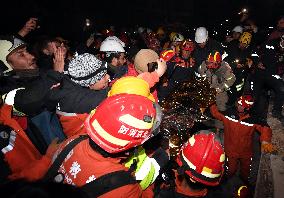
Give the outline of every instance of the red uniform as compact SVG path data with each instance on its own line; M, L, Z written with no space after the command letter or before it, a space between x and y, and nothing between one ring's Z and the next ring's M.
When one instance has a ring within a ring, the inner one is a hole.
M238 118L234 118L226 116L219 112L216 105L212 105L210 108L212 115L217 119L222 121L224 125L224 147L226 155L228 158L228 169L229 175L233 175L237 169L237 161L240 160L241 164L241 175L243 179L247 180L249 173L250 169L251 159L253 152L252 142L253 138L253 134L256 130L261 133L260 140L261 141L271 142L272 130L268 126L264 126L257 124L252 124L248 122L251 120L248 114L242 117Z
M12 174L10 175L10 179L25 178L31 180L35 180L43 176L42 174L36 171L36 169L41 169L42 164L49 165L51 161L49 157L41 155L29 139L17 121L12 118L11 117L12 106L7 105L3 105L0 110L0 123L8 126L12 128L10 132L9 145L6 146L1 150L4 155L4 159L8 164L11 170Z
M117 171L122 170L129 170L124 165L120 163L121 159L119 158L105 158L100 154L93 150L89 144L89 138L81 142L72 149L66 157L59 170L65 177L64 183L71 184L77 186L81 186L94 180L106 174ZM130 184L120 187L102 195L101 197L153 197L153 192L151 186L144 191L143 191L138 183L136 184ZM61 145L57 152L58 154L69 142L78 137L79 136L75 136L70 138L63 143Z

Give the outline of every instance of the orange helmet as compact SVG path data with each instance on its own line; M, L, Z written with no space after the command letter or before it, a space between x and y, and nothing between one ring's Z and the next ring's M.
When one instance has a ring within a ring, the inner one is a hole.
M245 96L241 96L238 100L238 104L239 104L245 108L246 109L250 109L252 106L254 102L253 99L254 98L250 95L243 95Z
M192 40L189 39L185 40L182 44L181 49L183 50L192 52L195 48L194 42Z
M118 153L140 145L157 133L158 129L157 129L161 122L162 113L159 105L155 103L143 96L131 94L118 94L107 98L98 106L96 110L89 115L84 124L90 137L96 144L109 153Z
M212 69L216 69L220 67L220 63L222 62L222 58L221 54L217 51L213 53L210 53L207 59L207 68Z
M203 184L211 186L215 186L219 184L221 178L224 171L224 167L225 155L224 150L218 138L216 138L214 132L205 131L201 131L194 135L183 145L177 158L177 162L180 167L178 172L183 171L194 180Z

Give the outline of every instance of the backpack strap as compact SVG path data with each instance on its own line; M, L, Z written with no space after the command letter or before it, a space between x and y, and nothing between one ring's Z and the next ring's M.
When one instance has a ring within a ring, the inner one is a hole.
M133 177L129 171L119 170L121 171L117 171L106 174L96 179L89 183L88 183L81 187L89 196L90 197L96 197L100 196L117 188L130 184L137 184L137 182L134 177Z
M66 146L64 148L56 158L55 160L48 170L43 179L45 181L52 181L57 174L60 166L70 151L78 144L82 141L88 138L88 136L86 135L80 135L79 137L73 140Z

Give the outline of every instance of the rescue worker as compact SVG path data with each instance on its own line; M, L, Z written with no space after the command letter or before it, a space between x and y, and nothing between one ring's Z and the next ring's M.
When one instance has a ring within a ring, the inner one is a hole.
M249 181L250 167L252 162L253 148L253 135L255 131L260 132L261 150L264 152L272 152L274 149L271 143L272 130L270 128L266 123L262 123L258 118L250 117L249 110L253 104L253 100L251 95L242 95L236 103L236 108L232 110L225 115L220 112L214 103L210 108L211 114L217 119L222 121L224 125L224 147L225 151L228 161L228 177L232 177L237 171L238 167L238 163L240 160L240 177L247 185Z
M43 174L38 173L36 170L37 168L41 168L42 164L50 164L53 155L57 148L56 139L51 143L48 148L45 155L41 155L37 149L33 144L26 133L16 120L12 118L12 111L13 107L9 105L5 104L4 105L0 104L0 130L1 154L0 161L1 167L0 171L1 175L0 180L0 184L8 180L13 180L19 178L23 178L31 180L34 180L38 178L43 177Z
M117 197L118 195L122 197L152 197L153 193L151 185L159 173L160 166L168 160L168 156L164 150L160 150L154 153L151 158L147 158L141 150L135 148L147 141L158 132L158 128L161 121L161 112L158 104L153 102L144 96L129 94L119 94L106 98L88 117L85 122L84 128L89 136L74 136L62 143L56 153L54 165L51 166L45 177L47 180L51 179L57 182L62 182L81 187L86 190L90 197ZM129 159L134 153L135 160ZM132 175L133 170L136 170L134 179ZM75 140L79 142L73 144ZM39 172L46 170L38 170ZM68 146L69 150L66 150Z
M111 36L113 37L107 37L101 44L100 49L101 55L101 59L109 63L108 72L110 76L110 80L113 80L122 76L126 73L127 73L127 68L126 64L125 51L124 47L125 45L121 40L116 37Z
M256 55L258 56L259 60L253 76L253 92L255 100L254 111L255 114L260 116L266 120L268 105L268 101L266 98L266 102L263 106L262 101L263 97L267 96L267 90L273 90L275 94L274 95L274 99L272 111L272 116L276 118L284 125L284 117L282 114L282 108L284 100L284 85L283 80L280 75L282 74L281 67L283 67L284 47L284 38L282 35L282 39L272 40L262 45L259 51Z
M189 39L185 39L187 40L184 40L180 48L181 49L180 56L176 56L176 58L171 62L175 63L175 67L170 79L168 79L177 82L181 82L192 79L194 75L193 67L195 66L195 61L192 54L195 48L195 45L193 41Z
M252 38L252 34L248 32L244 32L241 36L238 41L240 42L236 43L233 43L228 46L228 55L225 59L230 65L236 78L236 80L234 84L230 87L230 91L228 93L229 97L228 106L234 106L234 105L236 101L244 92L246 93L250 91L249 89L250 83L250 76L249 76L253 66L253 62L254 62L252 57L253 53L253 51L250 45Z
M224 169L225 155L223 147L220 141L213 132L202 130L195 134L190 137L188 141L184 144L179 153L174 163L173 169L167 171L162 173L162 175L164 182L159 193L157 197L176 197L180 198L185 197L205 197L208 191L207 186L218 186L223 175Z
M229 44L236 43L234 42L238 43L238 41L243 32L243 27L241 26L235 26L232 31L232 34L229 36L227 36L225 41Z
M171 40L170 47L171 48L175 51L177 56L179 56L181 51L181 49L180 48L184 40L185 40L183 35L179 33L175 33L177 34L173 34L171 38L170 36L170 42Z
M195 41L197 44L193 54L194 59L195 58L197 68L203 61L205 61L210 53L215 50L215 51L219 51L220 53L224 54L224 52L223 48L220 43L211 38L209 38L207 29L204 27L200 27L196 29L195 36Z
M233 85L236 79L234 74L233 73L231 68L228 63L222 60L222 58L221 54L217 51L212 51L214 52L210 53L206 61L205 61L200 65L198 69L198 73L196 73L197 77L204 78L205 78L209 81L211 88L215 88L217 93L216 98L216 102L219 110L221 111L225 111L226 109L226 104L228 100L227 90Z

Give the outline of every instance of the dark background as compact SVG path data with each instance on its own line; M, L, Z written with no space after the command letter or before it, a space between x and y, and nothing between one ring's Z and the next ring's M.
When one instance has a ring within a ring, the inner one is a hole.
M109 0L95 0L91 1L81 0L61 0L56 1L40 0L16 0L5 2L6 6L1 0L0 26L1 25L0 33L4 34L18 31L29 17L34 16L40 18L41 28L37 31L60 35L69 39L73 39L78 36L84 25L85 18L90 18L97 29L113 25L118 27L143 26L154 28L160 25L174 23L182 23L191 27L203 26L210 27L218 27L225 19L229 19L230 26L235 26L239 17L238 12L244 7L248 8L251 16L259 27L270 26L275 26L280 15L284 15L284 0L217 0L213 1L199 0Z

